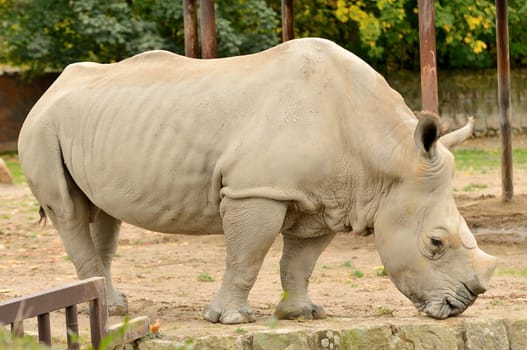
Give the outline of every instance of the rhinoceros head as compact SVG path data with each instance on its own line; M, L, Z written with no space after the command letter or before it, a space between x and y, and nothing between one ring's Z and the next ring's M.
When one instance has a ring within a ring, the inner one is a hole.
M432 317L440 319L459 314L474 302L478 295L484 292L488 287L490 277L496 266L496 259L479 249L476 240L458 210L454 201L452 179L454 171L454 158L448 148L462 141L472 132L472 121L464 128L440 138L440 127L436 118L426 116L419 119L414 136L416 151L411 153L416 155L405 175L393 184L388 192L375 220L374 226L376 239L381 258L392 280L399 290L411 300L419 310Z

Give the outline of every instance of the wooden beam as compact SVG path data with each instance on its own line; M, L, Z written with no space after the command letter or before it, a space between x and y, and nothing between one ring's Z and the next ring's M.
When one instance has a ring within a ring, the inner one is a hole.
M215 11L214 6L214 0L200 0L200 20L201 36L202 54L202 58L214 58L217 56L216 39Z
M197 22L197 13L196 0L183 0L184 20L184 31L185 53L186 57L198 58L198 45Z
M421 67L421 89L422 111L430 111L439 115L438 100L437 75L436 56L435 22L434 9L434 0L418 0L419 20L420 61Z
M511 201L513 197L513 165L512 161L511 116L510 76L509 41L508 25L507 0L495 0L496 10L496 32L497 54L498 82L499 107L500 119L500 128L502 149L501 158L502 186L502 199L505 201Z
M282 16L282 41L284 42L289 40L294 39L294 13L293 0L281 0Z

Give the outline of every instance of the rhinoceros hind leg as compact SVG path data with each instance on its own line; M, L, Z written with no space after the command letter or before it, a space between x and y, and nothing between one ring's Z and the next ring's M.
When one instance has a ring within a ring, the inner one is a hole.
M275 316L280 319L323 319L327 317L326 313L322 307L317 305L312 302L308 295L308 290L309 280L317 260L320 255L335 236L331 231L326 234L318 237L306 238L301 238L284 234L284 243L283 254L280 263L280 269L282 286L284 291L282 300L277 307L275 312Z
M89 220L91 203L81 190L77 186L73 181L67 170L63 169L63 176L47 177L49 181L45 182L45 186L41 186L34 193L46 214L49 217L60 236L66 251L73 263L79 279L84 279L92 277L101 276L106 277L106 271L102 261L97 252L91 236Z
M128 305L126 296L113 286L111 271L111 266L112 260L116 252L118 243L121 221L109 215L102 210L98 210L90 227L91 236L97 253L102 262L104 267L107 286L108 304L109 315L115 315L122 316L128 314Z
M287 208L285 203L267 199L255 198L236 200L223 198L220 209L223 219L223 225L226 243L227 257L226 269L221 287L209 305L205 307L202 314L204 318L212 322L220 322L226 324L246 323L255 321L254 311L249 306L247 302L249 291L253 286L266 254L281 229L285 216Z

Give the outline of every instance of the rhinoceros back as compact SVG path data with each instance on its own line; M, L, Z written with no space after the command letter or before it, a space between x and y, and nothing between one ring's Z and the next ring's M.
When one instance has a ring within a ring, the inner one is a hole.
M303 207L311 211L320 209L320 196L316 193L326 191L342 156L343 139L349 137L343 128L341 101L349 79L339 75L339 59L344 56L358 66L357 71L366 70L364 76L354 84L363 85L354 94L365 94L378 83L378 75L364 63L335 45L322 39L282 45L259 54L218 60L195 60L162 51L154 51L139 55L115 64L80 63L69 66L32 110L21 135L25 141L35 133L52 133L56 136L65 167L75 183L95 206L117 218L135 225L162 232L189 232L218 233L222 231L219 207L221 193L266 196L283 200L299 201ZM23 141L20 146L27 149Z

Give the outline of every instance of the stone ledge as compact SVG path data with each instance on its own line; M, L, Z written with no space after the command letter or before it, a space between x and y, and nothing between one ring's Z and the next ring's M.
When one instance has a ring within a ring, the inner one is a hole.
M293 350L319 349L324 350L349 349L437 349L441 350L462 349L509 349L514 350L527 349L527 320L481 319L474 318L455 322L435 321L427 321L420 324L400 322L396 320L382 324L351 324L347 326L345 321L335 327L323 329L321 324L304 324L300 327L290 326L273 329L253 329L248 325L243 328L232 328L225 336L213 335L192 338L186 337L171 338L168 334L158 339L142 340L129 347L137 350L192 349L198 350L213 349L272 350L288 349ZM242 334L233 334L233 330L252 329Z

